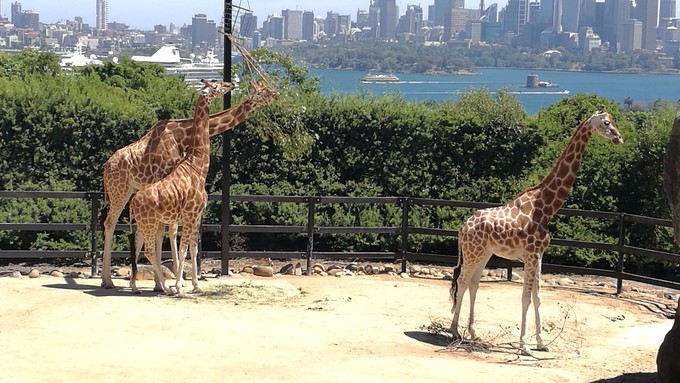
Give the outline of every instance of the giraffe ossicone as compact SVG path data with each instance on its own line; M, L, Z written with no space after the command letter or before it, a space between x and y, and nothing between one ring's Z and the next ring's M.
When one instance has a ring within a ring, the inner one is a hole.
M103 168L103 180L105 196L108 201L107 215L104 224L104 247L102 263L102 287L109 288L115 287L111 276L111 258L113 237L116 225L120 216L131 196L145 185L158 181L168 175L179 163L190 144L188 132L193 126L194 119L164 120L157 122L141 139L118 150L108 159ZM255 91L252 95L246 96L238 105L210 116L209 121L210 137L219 134L235 127L245 120L256 107L269 104L278 98L278 94L268 88L254 83L253 87ZM173 260L173 271L177 274L177 226L170 225L170 243ZM143 246L139 245L136 247L137 257ZM235 84L230 84L226 88L233 89Z
M538 184L525 190L506 204L498 207L477 210L462 226L458 235L458 264L455 268L450 292L453 303L452 309L453 317L450 330L455 339L462 339L458 326L463 297L466 290L469 290L470 307L467 330L472 339L477 338L474 326L474 308L477 291L484 267L493 254L503 258L524 262L524 282L522 298L522 311L519 347L524 354L529 352L525 337L528 307L533 302L535 318L537 349L541 351L548 351L542 336L541 319L539 309L541 303L540 290L541 263L543 254L550 242L548 224L564 203L576 178L576 174L581 162L586 145L593 133L597 133L616 145L622 144L623 140L611 115L601 106L599 110L583 121L575 130L550 173Z

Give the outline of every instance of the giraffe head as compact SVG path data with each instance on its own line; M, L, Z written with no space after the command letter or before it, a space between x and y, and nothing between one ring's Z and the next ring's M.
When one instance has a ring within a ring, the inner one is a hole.
M596 132L615 144L623 144L623 139L615 123L614 119L606 110L605 106L601 105L600 109L593 114L587 121L590 126L591 130Z
M269 87L261 84L257 82L253 82L251 86L255 91L255 92L250 99L253 104L257 106L263 106L268 104L280 98L280 93L273 90Z
M226 82L213 80L206 80L202 79L199 81L205 85L199 90L199 95L206 97L209 102L213 100L218 97L222 96L235 88L235 84L230 82Z

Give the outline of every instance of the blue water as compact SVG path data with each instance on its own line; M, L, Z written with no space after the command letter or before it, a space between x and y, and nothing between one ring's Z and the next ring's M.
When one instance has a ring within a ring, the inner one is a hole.
M311 75L319 76L321 90L323 94L340 93L354 93L365 91L375 94L399 94L408 100L419 101L432 100L438 102L453 100L464 90L472 88L484 88L492 92L503 88L513 91L556 91L569 90L570 94L522 94L516 95L528 114L534 115L538 111L565 97L571 97L580 93L594 93L611 99L621 104L627 96L635 101L650 103L658 99L676 102L680 97L680 75L603 73L490 68L478 68L479 75L432 75L401 73L393 73L400 78L400 83L388 84L363 84L359 81L368 72L309 69ZM560 86L556 88L525 89L527 74L536 73L541 81L550 81Z

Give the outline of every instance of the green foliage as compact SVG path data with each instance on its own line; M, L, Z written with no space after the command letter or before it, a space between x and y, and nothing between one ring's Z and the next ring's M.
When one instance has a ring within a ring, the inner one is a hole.
M0 53L0 78L23 78L36 75L54 76L61 72L59 64L59 60L57 56L51 53L39 52L32 50L24 50L20 53L15 55L3 53Z

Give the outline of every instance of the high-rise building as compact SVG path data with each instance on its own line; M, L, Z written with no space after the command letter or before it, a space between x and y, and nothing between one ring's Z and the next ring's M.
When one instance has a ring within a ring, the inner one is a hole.
M660 0L636 0L636 6L631 9L630 14L631 18L636 19L642 22L642 49L652 51L656 49L657 43L656 45L657 30L659 19L659 10Z
M642 39L644 32L644 27L642 22L636 19L629 19L623 22L622 32L622 36L620 40L620 51L629 53L638 50L642 49Z
M447 17L450 21L450 11L453 7L453 0L434 0L433 11L433 16L431 17L433 21L433 25L444 26L447 22Z
M595 25L596 11L596 0L580 0L581 5L580 8L579 24L579 28L588 27L592 27Z
M465 7L465 0L453 0L452 3L452 8L459 8L464 9Z
M676 16L676 0L660 0L660 18L663 19L668 19L675 18Z
M398 20L397 8L396 4L396 0L379 0L380 14L379 22L380 24L380 31L379 38L386 40L396 40L396 27Z
M304 11L302 17L302 39L310 42L316 40L315 35L315 22L314 13L311 11Z
M606 0L604 3L604 11L603 20L605 21L602 27L602 40L610 43L610 49L616 52L620 52L620 45L623 34L623 25L626 20L630 19L630 11L631 5L630 0Z
M520 34L526 24L529 10L529 0L508 0L503 17L504 31L516 34Z
M271 38L277 40L282 40L284 31L284 21L282 16L275 14L268 16L267 23L268 29L266 34L267 38Z
M206 14L196 14L192 19L191 31L192 43L193 46L214 47L217 45L217 26L214 20L208 20Z
M108 23L108 0L96 0L96 29L101 30L106 30Z
M332 38L336 36L339 32L340 28L339 27L339 22L338 20L340 15L335 12L331 11L326 13L327 15L324 24L324 30L327 36Z
M258 21L256 16L251 12L247 12L240 16L240 22L239 31L240 35L247 37L251 37L257 28Z
M282 11L282 16L284 20L284 39L289 40L302 40L302 22L303 12L298 10L293 10L287 9Z
M22 23L21 19L22 13L22 7L21 3L17 2L13 2L15 3L11 3L11 20L10 18L11 23L17 26Z
M407 33L416 34L423 26L423 11L421 7L417 5L408 5L405 13L400 19L398 29L398 33Z

